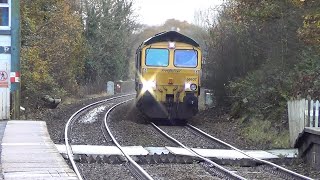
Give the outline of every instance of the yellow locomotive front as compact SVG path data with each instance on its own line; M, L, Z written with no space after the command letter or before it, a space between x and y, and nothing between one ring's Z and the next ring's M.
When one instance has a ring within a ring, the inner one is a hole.
M187 119L195 115L198 111L198 97L200 93L201 52L199 45L194 40L175 31L170 31L168 32L160 33L142 43L137 51L136 64L136 80L137 102L137 107L150 118L184 119Z

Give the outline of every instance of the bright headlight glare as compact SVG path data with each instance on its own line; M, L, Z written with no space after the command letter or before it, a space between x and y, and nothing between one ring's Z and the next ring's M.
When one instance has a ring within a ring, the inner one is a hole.
M185 83L185 90L190 90L190 85L192 84L188 83Z
M151 89L156 88L156 82L154 81L147 81L143 83L143 88L147 90Z

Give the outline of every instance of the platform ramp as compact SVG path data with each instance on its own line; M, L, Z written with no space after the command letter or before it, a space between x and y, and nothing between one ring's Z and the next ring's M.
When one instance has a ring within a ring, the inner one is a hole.
M305 160L309 165L318 170L320 170L320 128L312 127L307 127L302 131L304 132L300 133L296 141L295 146L299 151L299 156Z
M289 121L290 141L291 145L292 145L299 150L299 157L303 158L307 163L318 170L320 170L320 104L319 100L312 100L310 98L304 99L292 100L288 101L288 115Z
M20 121L8 121L3 135L2 144L1 160L3 177L7 180L30 179L34 180L39 179L77 179L77 177L73 170L69 167L56 148L49 136L45 122L41 121Z

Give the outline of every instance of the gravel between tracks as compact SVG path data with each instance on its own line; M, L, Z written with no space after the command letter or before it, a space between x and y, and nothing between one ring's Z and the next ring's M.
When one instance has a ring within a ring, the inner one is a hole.
M155 179L160 180L217 180L221 178L219 178L211 175L202 168L199 164L195 163L191 164L165 164L149 165L145 165L141 166Z
M211 110L214 112L201 112L189 121L191 124L196 126L210 134L227 142L241 149L263 149L263 147L256 147L239 135L240 129L234 121L229 118L228 114L221 113L221 111ZM59 144L64 143L64 127L69 117L75 112L84 106L95 101L105 99L105 95L100 97L81 100L76 101L70 104L62 104L58 106L58 108L51 110L45 110L35 115L28 115L28 119L39 120L46 121L49 133L53 142ZM129 106L121 108L128 118L128 120L121 120L129 122L118 122L119 124L124 123L126 124L126 128L117 128L112 126L113 130L120 132L120 136L132 136L135 142L124 139L120 141L126 145L137 145L136 143L141 143L138 145L148 146L167 144L172 146L171 142L165 142L164 144L163 138L156 138L149 141L142 140L149 134L154 132L145 131L145 118L134 108L130 109ZM121 177L111 173L109 167L111 166L98 169L94 164L87 164L82 168L88 169L84 171L89 178L88 179L108 179L130 179L132 175ZM296 160L292 165L282 165L288 168L310 177L315 178L320 178L320 172L313 170L300 160ZM188 168L190 165L172 165L171 169L172 173L162 177L164 179L186 179L188 173L192 174L198 172L194 172L194 167L189 170L186 174L180 174L181 170L181 166ZM136 127L135 130L129 130L132 126ZM87 129L83 129L84 133L89 131ZM95 175L99 176L91 176L90 174ZM155 168L156 166L149 168ZM194 177L189 179L194 179Z
M135 180L131 173L126 167L124 164L119 165L105 164L83 164L77 163L78 166L82 173L82 174L86 175L83 177L87 180L110 180L114 179L123 180Z
M156 147L171 146L175 147L177 145L166 139L153 128L147 124L146 119L134 106L134 101L127 104L121 105L121 107L116 109L112 113L111 111L111 116L109 120L109 126L112 133L116 134L115 136L120 145L127 146L140 145L144 147Z
M178 126L159 126L161 129L171 136L176 139L183 144L188 147L193 148L198 148L217 149L229 149L231 148L227 148L216 142L210 141L194 133L186 128Z

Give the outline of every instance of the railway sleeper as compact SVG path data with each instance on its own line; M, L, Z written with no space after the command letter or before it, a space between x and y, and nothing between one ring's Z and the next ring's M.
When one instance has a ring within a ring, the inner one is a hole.
M165 164L169 163L184 164L190 164L196 162L202 162L204 161L194 156L177 155L170 153L166 154L163 153L159 154L146 155L134 156L130 156L139 164ZM116 164L120 164L128 162L125 157L120 155L90 155L82 154L80 155L74 155L74 160L83 163L99 163ZM255 161L251 159L228 159L208 158L218 164L223 165L228 165L246 167L253 167L263 165L259 162ZM270 159L269 161L274 163L281 164L289 165L295 160L292 158L284 158L280 159ZM67 156L63 155L64 159L68 159Z
M275 167L267 165L263 165L258 167L262 169L265 171L267 171L273 174L275 174L279 176L284 179L291 180L291 179L295 179L299 180L299 179L303 180L305 178L301 178L291 174L283 171Z

